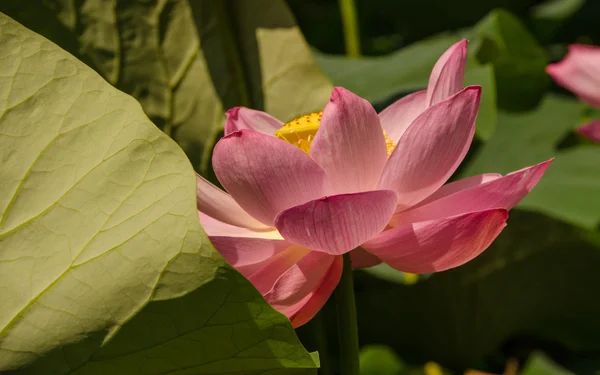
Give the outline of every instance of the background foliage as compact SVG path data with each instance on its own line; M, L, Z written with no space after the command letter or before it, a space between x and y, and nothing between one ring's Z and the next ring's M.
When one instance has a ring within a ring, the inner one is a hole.
M483 94L475 144L454 178L485 172L507 173L555 156L555 160L536 189L511 214L508 227L487 252L466 266L415 280L381 265L359 273L356 284L362 352L362 374L463 374L468 369L510 374L516 366L522 374L600 374L600 303L598 299L600 255L600 147L573 132L594 112L554 85L544 71L546 65L563 57L569 42L600 43L600 3L592 0L473 0L404 2L383 0L356 0L363 57L346 59L338 1L334 0L78 0L0 1L1 12L59 46L55 46L3 16L0 22L0 63L4 104L0 125L3 168L0 174L3 198L0 244L0 285L6 290L11 274L44 275L31 290L18 283L8 289L23 296L18 300L4 293L0 337L0 369L24 373L64 373L191 374L238 373L259 374L316 373L317 360L302 348L285 318L270 309L246 281L224 263L207 240L194 217L193 169L215 181L210 162L211 149L222 134L225 109L240 105L265 110L284 120L324 107L333 84L344 86L370 100L379 110L406 94L424 87L436 58L452 43L466 36L470 41L466 82L483 86ZM109 229L122 231L112 248L94 248L98 259L87 264L87 287L81 288L76 261L56 257L63 245L47 246L48 240L60 234L77 240L72 250L85 255L86 243ZM86 180L64 180L64 176L88 170L132 171L145 162L157 171L137 178L107 172L94 189L86 187L89 197L73 206L73 197L44 194L32 188L37 183L60 184L65 191L79 191ZM130 158L104 160L106 149L85 149L91 133L92 128L104 142L145 140L128 151ZM320 354L323 369L336 371L336 327L330 305L315 323L327 327L329 343ZM58 210L64 206L91 218L99 206L107 222L89 223L89 233L47 224L69 218L72 213ZM128 254L129 238L136 232L124 219L141 213L158 221L144 229L144 253ZM94 91L86 97L52 98L48 86L78 92L81 82L93 82ZM32 148L31 137L18 144L9 129L38 134L39 150L14 162L16 154ZM35 261L6 252L17 242L27 249L43 249L45 256ZM90 117L99 102L107 98L127 115L115 122L109 110ZM317 347L311 324L296 332L309 352ZM92 123L66 141L60 122ZM158 147L171 157L169 165L154 165L151 156ZM100 191L122 185L130 186L108 202ZM127 254L131 260L116 273L112 254ZM149 272L135 278L125 277L148 265L171 272ZM72 64L75 73L55 74L63 60ZM127 295L129 309L113 311L110 303L121 306L121 295ZM205 346L209 336L229 350L214 352L214 345ZM182 249L167 256L160 252L177 241ZM181 203L164 204L168 196L186 197ZM25 122L34 107L40 111L37 121ZM173 142L155 129L151 122L177 142L191 163ZM101 295L110 315L96 309ZM164 178L177 165L177 182ZM69 165L71 158L81 158L81 165ZM75 105L78 111L54 109ZM68 311L56 311L57 306L71 306Z

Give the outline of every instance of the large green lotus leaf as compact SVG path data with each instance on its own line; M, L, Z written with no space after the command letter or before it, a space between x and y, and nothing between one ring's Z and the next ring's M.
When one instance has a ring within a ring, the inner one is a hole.
M428 279L412 286L404 286L379 280L361 272L357 274L357 304L361 344L387 344L409 362L433 360L448 368L461 369L476 365L495 352L510 339L525 337L560 344L565 351L596 353L599 349L600 326L596 323L600 312L600 304L597 297L597 287L600 283L600 275L595 271L600 263L600 251L583 239L580 230L537 213L512 210L506 228L489 249L472 261L460 267L433 275Z
M210 173L210 159L212 147L222 132L225 109L240 105L266 110L284 121L308 112L322 109L327 102L332 86L312 58L310 51L289 10L283 0L258 0L250 2L245 0L152 0L148 1L100 0L86 0L75 2L65 0L1 2L0 10L55 42L88 64L113 85L138 99L147 115L162 129L176 140L189 157L196 170L204 174Z
M499 111L498 128L492 139L479 148L464 173L466 175L494 172L504 174L537 163L555 156L556 148L567 135L577 126L583 106L577 101L569 98L555 95L547 95L536 109L525 112L511 112Z
M596 228L600 223L600 163L600 147L593 145L576 145L566 148L558 146L566 145L572 131L580 122L580 117L583 106L573 99L548 94L537 109L528 112L514 113L500 112L498 128L492 139L480 148L463 175L472 175L489 172L508 173L553 157L556 158L538 185L520 204L521 208L542 212L565 221L590 229Z
M550 216L561 219L588 229L597 229L600 224L600 148L596 145L584 145L562 151L556 153L556 159L551 167L534 191L520 203L519 207L544 213Z
M229 266L211 246L198 221L195 202L195 175L183 151L148 120L137 101L113 88L96 73L47 40L0 14L0 304L0 372L12 370L24 374L263 374L314 373L315 361L301 346L287 318L271 309L249 282Z
M86 0L78 2L63 0L44 1L35 0L20 2L2 2L0 10L28 27L53 41L82 60L99 73L114 86L136 98L152 121L180 144L198 171L205 172L211 145L223 124L223 104L214 87L200 43L194 20L187 1L154 0L148 1Z
M502 9L498 9L491 12L474 27L470 34L479 41L476 53L478 60L482 63L491 63L494 67L497 87L498 107L509 110L523 110L533 108L538 104L550 82L550 78L545 71L548 60L545 50L517 17Z

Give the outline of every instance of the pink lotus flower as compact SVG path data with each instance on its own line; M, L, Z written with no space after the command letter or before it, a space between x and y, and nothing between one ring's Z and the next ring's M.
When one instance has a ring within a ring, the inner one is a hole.
M230 263L250 280L270 304L289 317L296 327L308 322L327 300L339 281L342 270L342 254L349 252L354 267L367 267L383 262L402 271L424 273L447 270L471 260L487 248L505 226L508 211L534 187L548 166L549 161L507 175L489 174L471 177L444 185L463 159L473 138L480 97L480 88L476 86L462 88L466 54L466 40L452 46L439 60L433 69L427 90L416 92L397 101L378 115L367 101L342 88L335 88L323 112L310 114L285 124L265 113L245 108L235 108L228 111L224 137L216 145L213 156L214 171L229 195L198 176L198 207L200 220L214 245Z
M546 69L557 83L576 94L580 99L589 104L596 107L600 107L600 47L585 45L574 44L569 46L569 51L566 57L561 61L557 63L548 65ZM600 119L577 128L579 133L597 142L600 142Z

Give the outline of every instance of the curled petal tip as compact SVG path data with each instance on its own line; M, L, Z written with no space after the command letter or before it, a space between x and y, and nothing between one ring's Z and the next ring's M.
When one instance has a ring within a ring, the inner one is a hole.
M555 159L554 157L551 158L545 161L539 163L531 168L535 169L541 174L540 176L544 174L547 169L550 165Z
M239 129L241 130L237 130L230 133L221 138L221 140L229 139L234 138L240 138L246 133L250 131L246 129Z
M282 122L270 115L262 111L252 109L240 106L231 108L225 112L226 118L224 129L225 135L227 135L235 131L243 129L250 129L264 134L271 135L284 124Z
M330 102L335 102L341 100L341 96L351 93L351 92L343 87L339 86L337 86L333 88L332 93L330 97Z
M472 98L475 102L479 103L481 99L482 89L480 85L471 85L473 86L468 86L463 89L463 92L468 95L472 97ZM477 107L479 107L479 104L477 104Z
M238 114L240 110L242 107L237 106L229 109L225 112L227 119L236 120L238 119Z
M505 222L508 219L509 215L509 214L508 210L504 209L499 209L498 212L499 217L501 217ZM506 226L506 222L504 225Z
M480 94L482 90L482 89L480 85L470 85L466 87L465 86L464 91L472 91L476 92Z
M456 100L460 101L464 100L469 103L474 103L477 109L479 108L479 104L481 99L482 90L481 86L477 85L471 85L464 88L452 96L445 100Z
M456 52L462 53L466 53L469 40L465 38L464 38L450 46L447 51L453 53L458 53ZM464 55L463 58L465 57Z

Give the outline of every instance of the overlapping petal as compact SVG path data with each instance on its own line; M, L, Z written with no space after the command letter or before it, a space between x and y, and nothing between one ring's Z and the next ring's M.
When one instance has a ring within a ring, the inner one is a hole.
M379 117L381 125L388 135L394 141L395 145L404 133L412 123L428 106L426 102L427 90L422 90L408 95L398 100L379 113Z
M283 122L266 113L265 112L244 107L235 107L230 109L226 113L226 120L224 128L224 135L226 136L233 132L244 129L248 129L272 136L277 130L283 126Z
M432 106L449 97L455 94L463 88L464 76L467 53L467 40L463 39L450 47L438 60L432 70L429 80L427 91L426 102L427 106Z
M275 228L265 226L265 229L259 229L240 227L226 223L200 212L198 212L201 223L208 236L225 236L238 237L259 238L263 238L279 240L283 238Z
M336 262L339 262L336 257L323 253L313 251L307 255L278 278L271 290L264 294L265 300L280 312L289 317L293 317L305 306L310 302L311 304L310 309L306 314L298 317L298 322L302 323L309 315L313 315L310 310L314 310L319 305L323 304L338 283L341 269L337 270L337 268L332 269L332 265ZM310 300L315 296L317 296L315 300Z
M503 209L494 209L485 211L470 213L452 217L409 224L387 230L361 246L392 267L405 272L418 273L428 273L442 271L459 266L474 258L486 249L504 228L508 213Z
M215 147L213 155L213 167L218 179L239 205L252 216L266 225L273 225L273 219L279 212L294 206L326 195L328 191L326 176L322 168L306 154L292 145L274 137L249 130L241 130L230 134L219 141Z
M411 210L460 191L483 184L501 177L503 175L496 173L488 173L469 177L452 182L444 185L418 204L411 207L410 210Z
M390 138L396 143L416 118L429 107L436 104L460 91L463 87L467 50L467 40L462 40L452 46L439 58L434 67L430 76L427 89L410 94L398 100L383 110L379 115L381 125L385 130Z
M522 169L499 178L492 178L485 183L470 186L466 183L456 182L456 186L463 184L465 188L448 194L440 194L436 199L412 209L395 214L390 223L393 227L410 223L441 218L466 213L498 208L509 210L527 195L536 185L550 164L552 160L548 160L537 165ZM455 187L448 187L447 192L453 191ZM476 177L471 177L470 182L475 181Z
M289 241L284 240L278 232L274 229L260 231L233 226L222 222L202 213L199 213L200 221L214 246L230 264L247 277L249 277L255 272L265 266L272 258L292 245Z
M351 193L371 190L375 188L386 160L386 151L384 135L376 112L369 102L342 88L336 87L333 91L329 102L324 109L319 129L311 145L310 153L312 157L326 172L332 182L335 194Z
M269 227L256 220L239 206L231 196L208 181L201 176L197 174L197 210L218 220L229 224L235 226L258 229L268 229Z
M383 262L374 255L359 247L350 252L351 263L353 268L366 268L374 266Z
M248 278L256 288L263 295L271 290L279 278L303 259L311 253L310 249L305 248L295 245L291 245L284 250L279 252L273 256L251 275Z
M334 257L321 253L315 253L308 249L293 244L283 239L276 230L260 231L237 227L224 223L199 212L200 220L213 244L228 262L251 281L258 291L267 297L268 301L281 312L288 315L292 320L294 327L301 326L310 320L320 309L334 290L341 276L342 265L342 257Z
M341 277L343 268L343 261L341 257L335 257L330 267L320 285L311 295L307 302L291 318L292 325L296 328L305 324L312 319L325 304L335 289Z
M379 189L388 189L396 191L399 197L398 204L402 210L418 203L442 186L456 169L466 154L471 143L475 129L475 122L479 106L481 90L479 86L469 86L452 96L429 108L416 119L400 139L395 149L386 163L381 179L378 185Z
M323 252L333 255L341 255L353 249L385 228L395 210L397 197L393 191L387 190L376 190L367 192L337 195L317 199L281 212L275 220L275 225L284 238L292 242L312 249L318 252Z
M558 84L573 92L583 100L594 106L600 107L600 47L591 46L576 44L569 45L569 51L565 58L561 61L547 66L546 70Z

